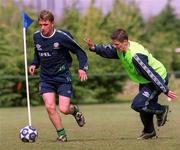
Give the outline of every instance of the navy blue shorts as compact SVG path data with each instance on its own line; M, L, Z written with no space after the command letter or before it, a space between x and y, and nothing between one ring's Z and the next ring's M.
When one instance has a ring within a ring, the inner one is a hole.
M42 95L43 93L47 93L52 92L56 93L62 96L66 96L67 97L72 98L73 94L73 90L72 85L71 83L58 83L52 82L54 83L50 82L40 82L39 87L40 94Z
M158 102L158 97L162 92L157 90L157 88L152 84L154 83L149 83L147 84L140 84L139 88L139 92L134 99L131 106L135 111L140 112L145 111L149 111L153 112L158 113L162 111L162 107ZM168 83L168 77L166 77L165 82L166 86Z

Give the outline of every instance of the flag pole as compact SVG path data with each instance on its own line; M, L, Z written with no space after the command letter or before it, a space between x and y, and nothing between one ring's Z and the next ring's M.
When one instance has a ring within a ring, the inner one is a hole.
M28 74L27 59L27 50L26 46L27 48L26 43L26 29L27 28L23 27L23 39L24 53L24 58L25 68L25 72L26 86L26 90L27 100L28 114L28 118L29 126L33 125L31 123L31 114L30 105L29 90Z

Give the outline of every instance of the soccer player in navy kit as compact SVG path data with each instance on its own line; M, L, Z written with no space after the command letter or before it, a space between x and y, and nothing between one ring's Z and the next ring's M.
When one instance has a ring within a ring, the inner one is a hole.
M84 51L80 47L73 39L70 33L60 30L55 30L54 15L50 11L46 10L42 10L39 15L38 20L40 31L35 32L33 37L34 41L35 50L34 51L34 58L33 62L29 68L29 74L34 75L36 69L40 67L40 83L39 88L47 110L50 119L57 131L58 136L57 140L61 142L67 141L67 136L63 127L61 119L56 110L56 94L60 95L59 96L59 111L65 115L72 114L75 118L77 122L80 127L84 126L85 122L85 119L82 113L79 109L77 105L73 105L70 103L70 99L73 93L72 89L71 76L69 69L71 65L72 61L71 55L70 55L69 51L77 56L79 63L79 68L78 72L80 81L84 81L87 80L87 74L86 72L88 68L87 57Z

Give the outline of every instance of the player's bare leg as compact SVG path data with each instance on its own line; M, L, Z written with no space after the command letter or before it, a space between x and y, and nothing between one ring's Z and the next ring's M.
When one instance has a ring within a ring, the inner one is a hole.
M43 96L43 98L45 105L46 108L50 119L53 124L54 125L56 129L60 129L64 127L63 126L61 122L61 118L59 116L58 112L56 110L55 95L55 93L44 93Z
M44 93L43 96L43 98L45 105L46 108L50 119L57 131L58 137L58 139L56 140L63 142L67 141L67 140L66 136L65 131L62 124L61 119L57 111L56 110L55 94L56 93Z
M85 119L82 112L80 112L79 107L76 105L74 105L70 104L70 98L64 96L60 96L59 99L59 110L63 113L67 115L68 114L72 114L75 118L77 122L80 127L84 126L85 122Z

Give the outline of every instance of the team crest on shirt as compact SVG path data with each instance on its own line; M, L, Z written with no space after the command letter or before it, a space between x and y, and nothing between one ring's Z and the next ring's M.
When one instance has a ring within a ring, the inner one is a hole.
M38 50L40 50L41 52L42 49L40 44L36 44L37 51Z
M59 49L59 43L57 42L56 41L53 45L54 49Z

